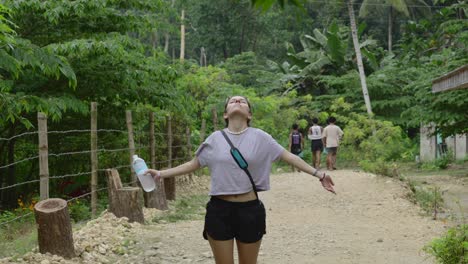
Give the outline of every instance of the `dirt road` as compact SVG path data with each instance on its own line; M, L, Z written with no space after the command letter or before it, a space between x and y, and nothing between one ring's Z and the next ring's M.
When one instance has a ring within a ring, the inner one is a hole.
M442 235L446 228L445 224L422 215L421 209L404 198L408 192L400 181L366 173L341 170L332 173L338 195L334 195L323 190L317 179L303 173L286 173L272 175L272 190L259 194L267 209L267 233L263 240L258 264L301 264L305 263L336 264L367 264L404 264L433 263L433 258L424 254L421 248L433 238ZM70 260L65 260L57 256L45 255L31 252L22 257L0 259L0 263L39 263L43 264L66 263L155 263L165 264L196 263L214 263L209 245L201 236L203 221L185 221L173 223L153 223L151 214L161 213L156 210L145 210L148 224L129 223L124 219L117 219L112 214L106 213L99 218L87 223L74 232L75 249L77 257ZM208 177L198 177L196 182L177 189L181 193L185 190L207 193Z
M338 195L331 194L324 191L317 180L304 173L277 174L272 176L272 190L260 195L267 208L267 234L264 238L259 258L259 263L271 264L300 263L361 263L391 263L400 264L433 263L433 259L424 254L422 247L433 238L442 234L445 230L444 223L423 216L419 208L404 198L407 192L402 183L397 180L376 176L367 173L342 170L332 172ZM152 263L214 263L208 243L201 238L203 221L191 221L171 224L145 226L146 230L140 234L141 254L121 262Z

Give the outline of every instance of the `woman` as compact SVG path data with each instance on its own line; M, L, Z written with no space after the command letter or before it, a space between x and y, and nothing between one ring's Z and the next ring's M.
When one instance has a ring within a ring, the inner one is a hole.
M335 193L331 177L313 168L297 156L292 154L276 142L270 135L259 129L248 127L252 117L250 104L246 98L241 96L233 96L226 101L224 115L226 126L224 130L234 147L238 148L249 165L248 169L256 186L254 190L248 175L238 166L230 152L231 147L219 130L209 136L196 152L196 157L190 161L177 167L160 171L149 169L155 180L187 174L205 166L209 168L211 176L210 200L207 205L203 237L209 241L216 263L234 263L233 253L235 239L238 251L239 263L245 264L256 263L262 238L265 233L265 208L258 198L255 190L262 191L269 190L269 175L273 161L281 159L307 173L319 178L322 185L326 190Z
M318 119L313 117L312 122L313 124L309 129L308 133L308 137L311 141L312 161L312 166L317 169L321 168L320 167L321 157L321 152L323 151L323 147L322 136L323 129L322 127L318 125Z

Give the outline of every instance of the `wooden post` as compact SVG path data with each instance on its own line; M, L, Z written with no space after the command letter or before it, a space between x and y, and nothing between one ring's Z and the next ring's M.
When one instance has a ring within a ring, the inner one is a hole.
M38 112L39 146L39 166L40 188L40 200L44 200L49 198L49 178L48 155L48 151L47 122L47 118L44 113Z
M61 256L68 259L75 257L71 223L66 200L56 198L52 198L41 201L34 206L35 217L38 229L38 238L39 252L43 254L48 253Z
M91 106L91 209L92 217L96 217L97 199L97 195L98 173L98 166L97 143L97 103L92 101Z
M215 107L212 108L213 122L213 127L214 131L217 131L218 129L218 120L217 111Z
M145 203L145 207L150 208L155 208L161 210L167 210L168 208L163 181L158 181L160 182L156 182L156 189L151 192L144 192ZM156 168L156 153L155 138L154 134L155 132L154 125L155 127L154 120L154 112L150 112L149 118L150 130L150 146L151 150L150 152L151 168Z
M132 118L132 112L129 110L127 110L126 113L126 120L128 132L128 140L130 156L129 158L130 162L130 167L132 164L132 160L134 154L135 156L135 147L133 131ZM132 169L130 170L131 176L131 182L133 186L136 186L136 176L133 170Z
M144 223L144 218L142 206L142 189L138 187L122 187L121 179L117 170L115 169L107 169L106 172L109 190L108 192L109 196L109 212L111 212L117 217L127 217L129 220L129 222L135 222Z
M203 118L202 121L201 125L200 138L200 142L204 142L205 138L206 130L206 119Z
M151 168L156 168L156 154L155 135L155 129L154 112L150 112L149 117L150 135L150 158Z
M168 168L172 168L172 147L173 143L172 126L172 119L170 114L167 118L167 124L168 144ZM166 197L169 200L175 200L175 195L176 197L175 190L175 180L172 176L172 178L165 178L164 181L164 185L165 189Z
M187 160L190 160L192 155L191 150L192 149L191 142L191 137L190 128L188 125L186 128L187 146ZM189 180L192 181L193 181L192 173L189 173Z

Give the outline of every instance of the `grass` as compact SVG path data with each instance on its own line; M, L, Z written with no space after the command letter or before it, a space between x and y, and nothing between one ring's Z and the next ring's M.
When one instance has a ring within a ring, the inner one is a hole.
M15 223L10 226L0 229L0 258L9 257L13 257L13 258L21 256L30 251L37 246L37 232L36 225L32 222L25 222Z
M205 194L196 194L194 195L186 196L176 200L177 201L170 201L169 204L170 210L169 210L158 216L153 219L153 222L159 223L168 222L173 222L189 220L199 220L203 219L205 212L205 206L210 197Z

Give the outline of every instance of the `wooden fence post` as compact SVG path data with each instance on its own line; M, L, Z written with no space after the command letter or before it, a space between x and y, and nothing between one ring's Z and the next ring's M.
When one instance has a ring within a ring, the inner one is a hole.
M126 112L126 120L128 132L128 140L130 156L129 158L130 162L130 166L132 166L133 159L133 155L135 155L135 147L133 131L132 118L132 113L129 109ZM136 176L133 170L131 169L130 168L131 178L130 182L131 182L133 186L136 186Z
M155 208L161 210L167 210L168 208L163 181L158 181L160 182L156 182L156 187L154 191L148 192L144 192L145 203L145 207L150 208ZM150 112L149 118L150 132L150 152L151 168L156 168L156 154L155 135L154 137L155 132L154 125L155 127L154 118L154 112Z
M39 252L43 254L47 253L58 255L67 258L71 258L75 257L71 222L66 200L55 198L51 198L38 202L34 207L35 217L38 229L38 238Z
M155 133L155 129L154 112L150 112L149 117L149 122L150 136L149 134L150 140L150 156L151 168L156 168L156 152Z
M206 119L203 118L202 120L200 132L200 142L203 143L205 139L206 127Z
M129 222L135 222L144 223L144 218L142 206L142 189L139 187L122 187L121 179L117 170L115 169L107 169L106 172L109 190L108 189L109 201L109 212L111 212L117 217L127 217L129 220Z
M172 124L172 119L170 114L167 118L167 125L168 143L167 141L168 147L168 168L172 168L172 147L173 143ZM171 178L165 178L164 180L164 184L166 196L167 200L175 200L176 195L175 184L175 180L172 176Z
M39 134L38 132L39 140L39 165L40 187L40 200L44 200L49 198L49 178L48 155L48 151L47 118L44 113L38 112L38 124Z
M91 209L92 217L96 217L97 199L97 195L98 173L98 166L97 143L97 102L91 102L91 184Z
M218 118L217 111L215 107L212 108L213 122L213 127L214 131L217 131L218 129Z
M191 141L191 137L190 128L187 124L186 130L187 144L187 160L190 160L192 157L191 148L192 150ZM192 173L189 173L189 180L192 181L193 181Z

